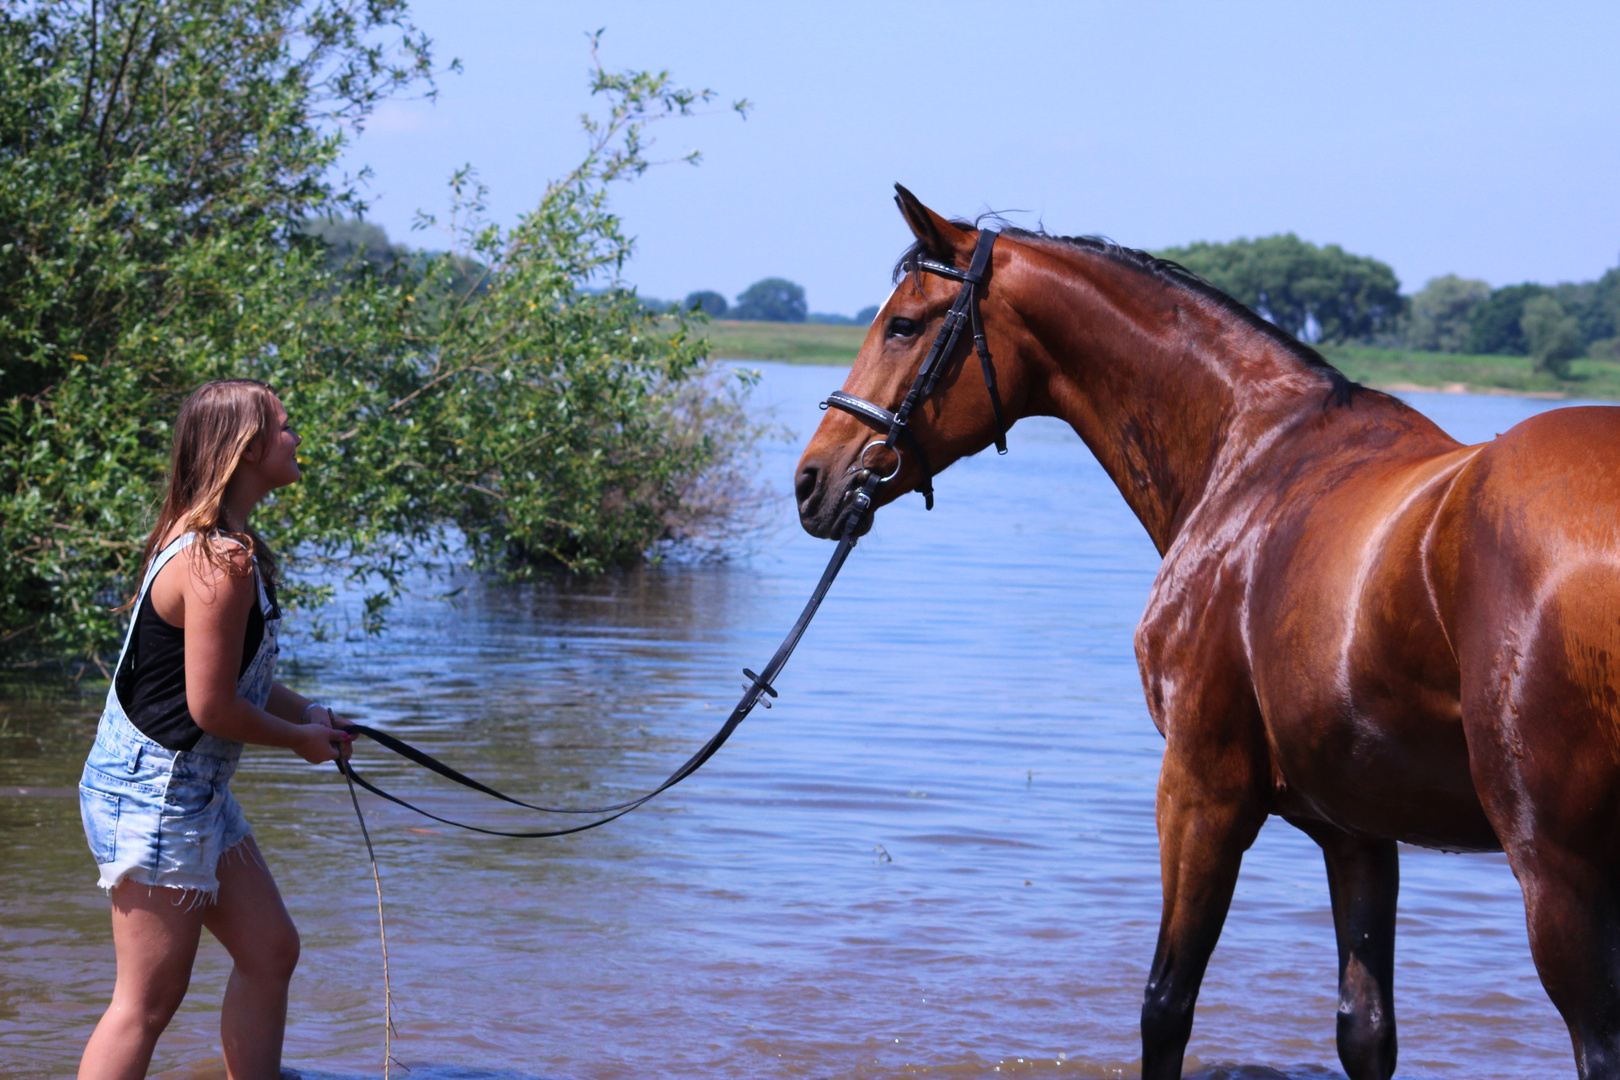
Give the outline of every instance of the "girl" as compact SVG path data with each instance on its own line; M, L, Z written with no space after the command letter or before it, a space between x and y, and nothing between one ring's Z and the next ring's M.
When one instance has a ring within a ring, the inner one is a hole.
M278 1077L289 981L299 955L299 937L228 784L245 742L289 748L313 764L346 755L349 736L332 712L272 681L280 614L274 598L275 558L247 521L264 495L299 479L298 437L272 388L255 380L235 379L204 384L185 401L175 425L168 491L144 552L142 585L79 791L86 835L111 899L117 977L111 1004L88 1041L79 1078L144 1077L155 1044L186 992L201 929L207 927L234 960L220 1019L225 1060L230 1080Z

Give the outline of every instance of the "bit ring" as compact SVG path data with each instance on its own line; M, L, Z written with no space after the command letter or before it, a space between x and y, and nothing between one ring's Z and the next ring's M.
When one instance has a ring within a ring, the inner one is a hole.
M897 459L895 469L889 474L880 478L879 483L885 483L897 476L903 464L903 456L897 447L891 447L883 440L873 440L863 447L859 457L859 465L862 470L870 471L865 462L866 453L874 446L886 447L895 453Z

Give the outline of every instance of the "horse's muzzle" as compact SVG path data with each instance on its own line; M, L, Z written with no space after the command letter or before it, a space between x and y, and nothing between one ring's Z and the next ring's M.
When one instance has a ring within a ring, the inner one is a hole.
M802 465L796 478L795 491L801 525L810 535L824 539L837 539L841 537L849 515L855 511L855 494L868 477L867 471L858 469L848 474L846 482L838 489L828 476L828 470L819 463L812 462ZM858 535L863 535L871 528L871 514L859 526Z

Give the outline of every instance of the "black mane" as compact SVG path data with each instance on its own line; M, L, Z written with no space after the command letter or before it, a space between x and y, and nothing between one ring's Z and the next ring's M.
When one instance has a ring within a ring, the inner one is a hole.
M1089 236L1065 237L1003 225L1001 232L1009 238L1042 241L1070 246L1092 254L1099 255L1187 291L1215 306L1281 346L1308 369L1323 375L1329 381L1329 393L1325 403L1348 407L1355 392L1365 388L1347 377L1316 350L1262 317L1251 308L1181 264L1157 257L1143 250L1127 248L1103 237ZM895 265L892 277L895 282L916 270L918 260L934 254L920 239L907 248ZM976 230L982 223L953 220L952 224L967 230Z

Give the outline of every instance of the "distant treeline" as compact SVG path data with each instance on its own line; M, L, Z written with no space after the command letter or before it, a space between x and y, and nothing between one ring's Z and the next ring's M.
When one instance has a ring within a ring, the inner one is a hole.
M1620 266L1595 281L1547 286L1528 282L1494 289L1486 282L1450 275L1434 278L1412 297L1401 296L1394 270L1376 259L1347 253L1337 245L1317 246L1290 234L1218 244L1202 242L1157 253L1186 266L1302 340L1334 344L1353 342L1422 351L1533 357L1540 368L1565 378L1569 360L1582 356L1617 360L1616 334L1620 331Z
M1565 378L1570 360L1584 356L1620 361L1620 266L1593 281L1552 285L1522 283L1493 289L1486 281L1450 275L1434 278L1413 296L1402 295L1394 269L1375 258L1348 253L1336 244L1319 246L1289 234L1219 243L1199 242L1154 253L1183 265L1302 340L1322 344L1356 343L1419 351L1533 357L1539 368ZM698 290L677 302L641 297L641 303L652 312L701 311L710 317L749 321L867 326L879 310L874 304L852 316L809 312L804 287L781 277L768 277L749 286L731 303L716 290ZM357 257L380 268L396 259L423 259L425 255L391 243L380 226L356 221L331 221L309 227L327 242L334 265L349 265ZM460 278L465 282L477 281L479 268L469 263Z
M725 318L746 321L791 322L842 325L868 325L877 314L878 305L872 304L852 316L809 312L803 287L787 279L772 277L759 280L739 294L734 305L728 303L724 295L712 290L695 291L679 302L645 301L661 310L701 311L712 318Z
M1533 357L1538 367L1562 378L1568 375L1568 361L1582 356L1620 361L1620 267L1608 270L1599 280L1548 286L1528 282L1494 289L1487 282L1450 275L1434 278L1413 296L1402 295L1394 269L1373 257L1348 253L1337 244L1318 246L1291 233L1221 243L1199 242L1154 253L1196 273L1301 340L1325 344L1355 343L1421 351ZM808 312L803 287L775 276L754 283L731 304L716 290L695 291L679 302L643 299L654 310L701 310L713 318L865 325L878 313L874 304L851 317Z

